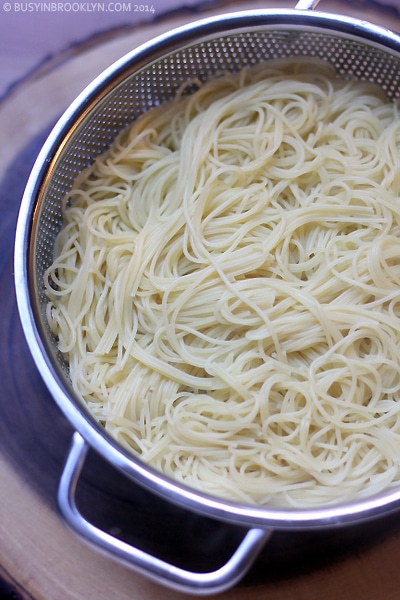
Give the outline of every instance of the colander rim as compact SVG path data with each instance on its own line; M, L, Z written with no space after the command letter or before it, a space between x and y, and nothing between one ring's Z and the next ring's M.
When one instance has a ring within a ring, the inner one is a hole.
M35 363L51 395L70 423L94 449L124 474L153 492L192 511L237 524L285 529L320 527L351 523L380 515L400 507L400 485L377 496L344 503L303 509L260 506L243 504L208 495L179 483L160 473L126 451L106 433L71 394L60 378L53 361L43 341L32 304L31 274L29 269L32 225L39 195L50 168L71 132L71 125L83 118L107 91L129 72L170 49L210 35L218 31L230 32L248 27L257 20L257 25L308 27L333 30L337 33L355 38L400 55L400 35L384 28L362 20L318 11L302 11L295 9L254 9L205 18L169 31L130 51L105 70L88 85L67 108L52 130L39 154L29 177L21 203L16 229L14 255L14 276L17 305L24 334Z

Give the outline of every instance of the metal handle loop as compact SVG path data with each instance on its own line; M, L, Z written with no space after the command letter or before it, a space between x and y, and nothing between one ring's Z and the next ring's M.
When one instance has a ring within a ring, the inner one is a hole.
M75 432L58 489L58 501L61 512L70 527L79 535L98 549L148 578L175 590L200 595L222 592L236 584L245 574L251 566L270 535L272 531L263 529L250 529L234 553L224 565L215 571L204 573L191 572L172 565L118 539L95 526L85 519L78 509L75 500L75 493L77 485L85 460L89 446L79 433Z
M299 0L296 5L294 9L305 10L312 10L316 8L320 1L321 0Z

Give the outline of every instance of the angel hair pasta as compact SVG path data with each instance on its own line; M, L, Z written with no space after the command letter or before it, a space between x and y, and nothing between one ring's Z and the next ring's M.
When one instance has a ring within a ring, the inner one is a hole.
M73 387L110 434L141 459L175 480L219 497L260 505L312 506L371 495L400 482L400 122L397 102L389 102L377 86L367 82L343 81L327 66L308 60L266 63L234 75L227 73L198 86L193 94L181 90L173 101L148 111L122 132L110 149L79 176L63 203L64 222L55 244L54 262L46 274L49 322L68 361Z

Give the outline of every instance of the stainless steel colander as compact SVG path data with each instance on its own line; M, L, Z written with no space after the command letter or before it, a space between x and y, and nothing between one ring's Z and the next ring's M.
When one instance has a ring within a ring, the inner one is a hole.
M296 56L315 57L330 62L341 76L377 82L391 100L400 97L400 36L363 21L308 10L318 3L305 0L291 10L267 10L247 11L206 19L170 32L128 54L101 75L82 93L61 118L48 139L34 166L22 201L17 228L15 251L15 275L17 299L23 328L35 362L54 399L76 430L59 489L59 505L66 520L81 536L115 558L153 579L175 589L200 594L215 593L234 585L246 572L263 546L273 528L287 529L324 527L355 522L380 515L400 507L400 486L376 497L350 503L305 510L270 508L236 504L189 489L163 476L129 454L100 427L72 390L68 375L68 366L57 350L57 342L48 327L45 316L46 298L43 286L43 274L52 261L54 239L61 226L61 201L78 173L109 147L122 128L150 108L172 98L181 84L191 78L205 80L222 70L236 71L264 60ZM90 446L128 477L168 500L225 522L244 525L250 530L232 557L223 567L210 573L197 573L183 570L145 553L96 528L79 513L75 501L75 488L87 451Z

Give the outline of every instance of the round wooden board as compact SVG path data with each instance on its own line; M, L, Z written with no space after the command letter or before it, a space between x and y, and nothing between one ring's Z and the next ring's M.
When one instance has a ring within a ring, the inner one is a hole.
M30 356L20 327L13 286L13 250L15 226L20 199L34 160L53 123L85 85L116 59L146 40L177 25L206 16L209 12L191 13L187 11L139 29L114 31L66 52L39 69L12 91L0 104L0 129L3 141L0 150L1 213L0 230L0 287L1 291L0 350L0 415L0 574L22 598L38 600L78 600L173 599L185 596L160 587L83 544L65 525L58 512L56 504L57 487L73 431L50 397ZM218 596L222 599L318 600L397 599L399 594L400 515L396 513L374 522L344 529L315 532L276 532L251 571L237 587ZM127 539L181 564L209 566L234 543L241 532L185 512L154 498L124 479L92 452L82 478L78 497L93 520L112 531L122 531ZM361 2L327 2L323 2L323 9L360 17L400 31L400 17L394 9L377 9L377 4ZM246 2L246 7L294 6L291 2L265 2ZM215 14L241 8L234 4L224 4Z

